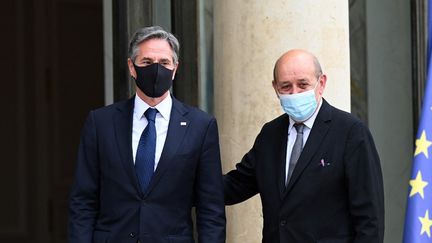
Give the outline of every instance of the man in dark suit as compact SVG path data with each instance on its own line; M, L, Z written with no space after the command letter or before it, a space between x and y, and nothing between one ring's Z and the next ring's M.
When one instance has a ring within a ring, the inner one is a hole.
M327 103L322 97L327 78L323 73L316 57L304 50L291 50L281 56L275 64L273 86L286 113L265 124L257 137L253 146L237 166L224 177L225 203L230 205L242 202L259 193L261 198L264 222L262 243L307 243L311 242L330 243L383 243L384 216L383 184L379 158L371 135L367 127L351 115L335 108Z
M109 242L120 243L193 243L193 226L191 214L192 207L196 205L196 219L198 242L211 243L225 243L225 216L217 124L215 119L202 111L183 104L170 95L170 88L178 66L179 43L173 35L158 27L148 27L137 30L130 43L128 64L131 76L135 79L137 88L135 96L128 100L116 103L90 112L84 127L79 148L75 182L72 190L70 204L69 241L73 243Z

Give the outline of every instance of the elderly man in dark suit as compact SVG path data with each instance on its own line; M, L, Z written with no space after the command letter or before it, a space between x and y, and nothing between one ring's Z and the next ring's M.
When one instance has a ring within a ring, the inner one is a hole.
M71 193L70 208L69 241L73 243L109 242L122 243L193 243L193 227L191 215L192 206L196 205L196 223L199 242L210 243L225 243L225 215L223 197L223 186L220 159L217 124L214 118L199 110L183 104L170 95L170 88L178 66L179 43L173 35L158 27L149 27L137 30L130 43L128 64L131 76L135 79L137 88L135 96L128 100L91 111L85 124L79 148L75 182Z
M305 50L290 50L280 57L275 64L273 86L285 113L264 125L251 149L236 166L236 169L231 171L224 177L225 203L230 205L242 202L259 193L261 198L264 222L263 235L263 243L379 243L383 242L384 224L384 201L382 175L379 158L371 134L366 126L350 114L337 109L326 102L322 97L327 78L322 72L319 62L315 56Z

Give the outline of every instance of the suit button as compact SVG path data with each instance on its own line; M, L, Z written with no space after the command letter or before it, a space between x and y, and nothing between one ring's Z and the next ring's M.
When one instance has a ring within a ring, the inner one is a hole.
M281 220L280 225L281 227L282 225L282 227L286 225L287 221L286 223L286 220Z
M128 235L132 238L136 237L135 236L135 233L133 232L132 232Z

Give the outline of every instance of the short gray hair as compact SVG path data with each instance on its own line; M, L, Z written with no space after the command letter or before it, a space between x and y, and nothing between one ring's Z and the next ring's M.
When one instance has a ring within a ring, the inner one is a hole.
M166 40L170 46L172 50L172 55L173 63L176 64L178 63L180 46L178 41L176 37L172 34L166 31L160 26L151 26L149 27L141 28L136 31L133 36L130 42L129 47L129 57L134 63L139 50L138 46L143 42L152 39L157 39Z
M323 73L322 70L321 66L316 56L313 55L313 60L315 68L315 74L316 78L319 78L322 74Z

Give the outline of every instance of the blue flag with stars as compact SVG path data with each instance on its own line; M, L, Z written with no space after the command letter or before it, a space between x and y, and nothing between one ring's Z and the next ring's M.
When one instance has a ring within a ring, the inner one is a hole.
M432 64L430 51L432 46L432 21L431 23L432 15L432 0L428 0L429 4L428 17L428 51L427 55L428 63L426 86L419 126L415 143L415 149L411 177L409 181L409 190L405 220L404 234L403 243L415 243L432 242L432 234L431 230L432 224L432 79Z

